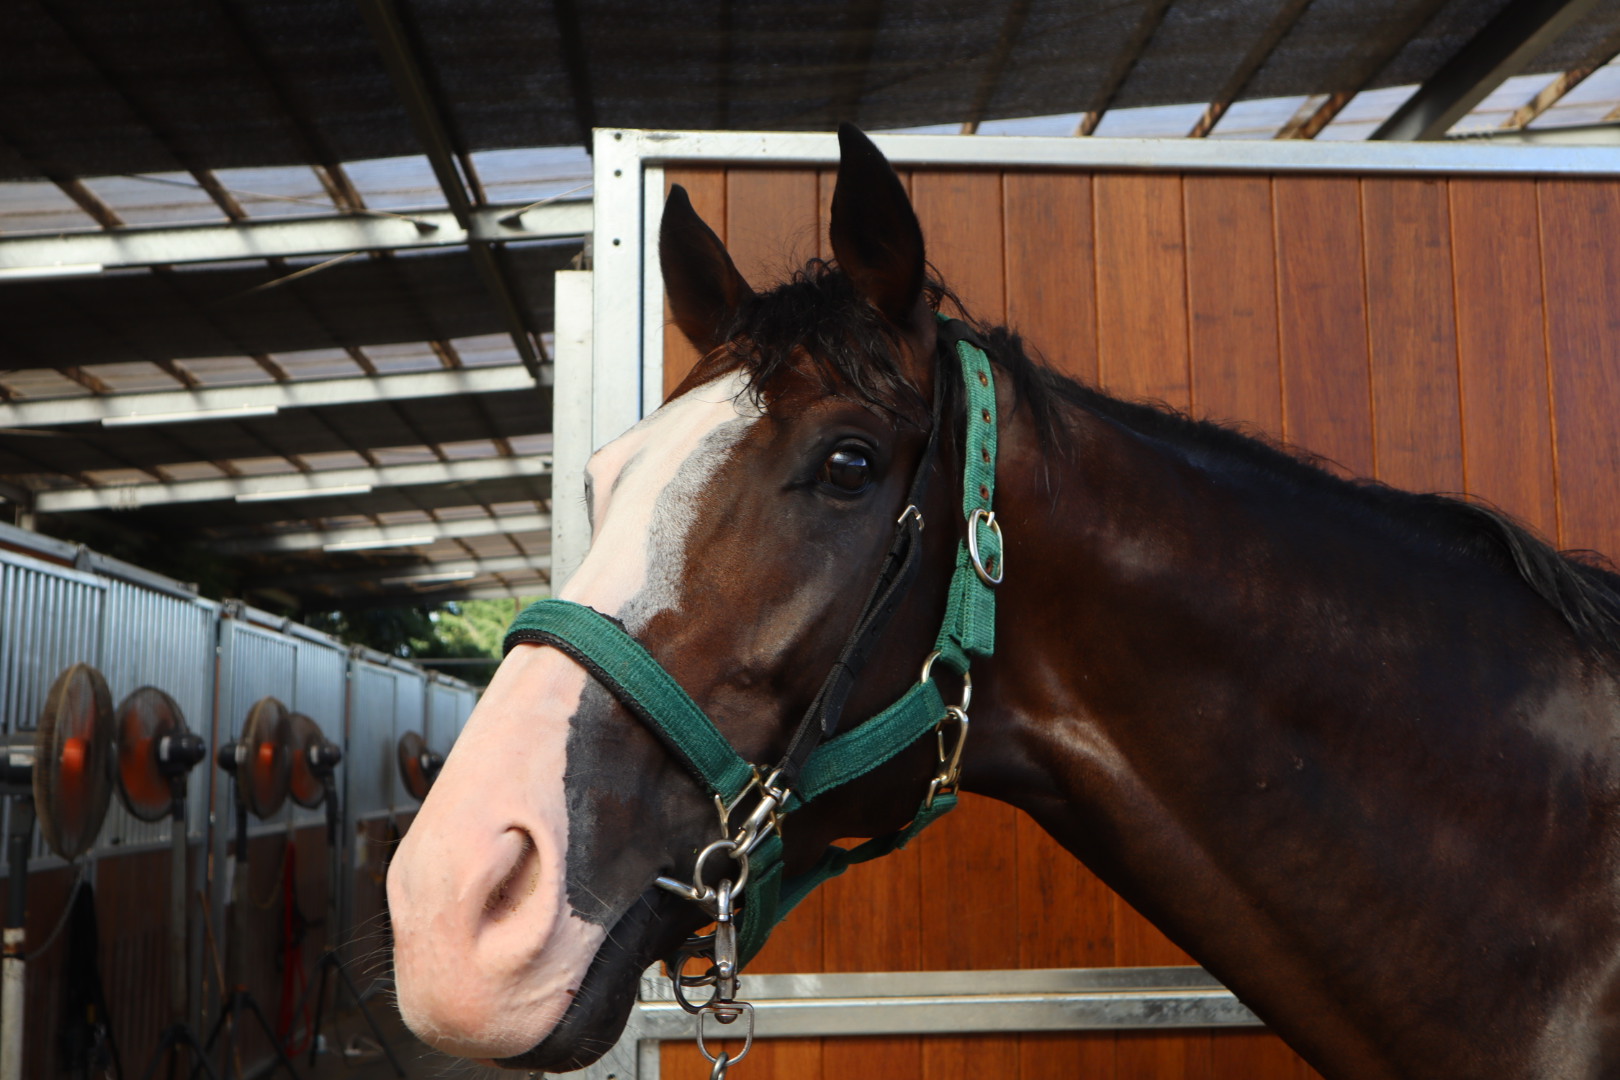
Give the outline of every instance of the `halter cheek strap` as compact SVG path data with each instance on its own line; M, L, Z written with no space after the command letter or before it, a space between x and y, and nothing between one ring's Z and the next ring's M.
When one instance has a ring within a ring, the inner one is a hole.
M736 947L738 971L760 950L775 925L816 886L851 866L897 850L954 806L960 751L968 727L967 700L947 708L930 673L936 661L956 671L970 690L969 669L973 658L988 658L994 651L994 588L1004 572L1001 533L993 512L997 424L994 379L988 357L966 324L940 317L941 348L954 356L960 368L966 401L963 490L964 537L959 543L942 629L918 680L897 701L868 719L835 735L846 699L867 658L916 573L920 559L922 520L917 510L942 426L943 369L936 379L934 422L892 543L855 627L778 765L766 772L745 760L678 683L619 623L585 606L558 599L539 600L519 615L505 638L505 651L523 642L551 645L571 656L649 728L719 804L723 838L700 854L690 885L660 878L660 884L707 906L716 904L715 891L704 884L703 861L716 848L741 867L736 883L741 895ZM779 818L879 767L929 733L938 731L940 767L914 819L905 828L847 850L830 846L810 870L790 878L784 876ZM760 800L734 835L731 820L746 794L758 789ZM947 751L946 721L955 721L954 748ZM728 892L718 902L729 913L732 903Z

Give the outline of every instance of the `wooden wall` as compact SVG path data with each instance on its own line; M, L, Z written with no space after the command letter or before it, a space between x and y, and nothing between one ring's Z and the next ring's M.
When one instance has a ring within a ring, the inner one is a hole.
M978 318L1012 325L1057 368L1124 397L1154 399L1205 417L1239 420L1324 456L1344 472L1411 488L1479 495L1521 517L1559 545L1620 552L1620 501L1610 495L1620 468L1620 187L1612 181L1160 174L918 169L904 174L935 266ZM756 963L755 971L856 971L1183 964L1192 961L1013 809L973 797L907 851L832 882L794 913ZM1316 1075L1273 1036L1259 1032L794 1040L763 1044L744 1068L775 1080L874 1074L890 1080L947 1080L957 1076L1131 1078L1290 1078ZM669 169L756 287L767 285L810 256L830 256L824 235L833 177L827 170L740 168ZM699 1080L707 1066L685 1042L664 1046L668 1080ZM665 340L665 392L689 370L694 352L671 326ZM923 881L951 880L952 889L922 889Z

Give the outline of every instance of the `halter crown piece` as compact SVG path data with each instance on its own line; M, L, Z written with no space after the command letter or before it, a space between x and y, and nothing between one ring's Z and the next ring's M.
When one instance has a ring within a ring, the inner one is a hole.
M746 1014L752 1036L752 1007L735 999L739 973L764 944L774 927L818 885L859 863L896 851L955 805L961 750L967 733L971 659L990 657L994 650L994 591L1004 572L1002 534L992 509L997 445L996 387L990 360L968 325L941 315L940 347L953 352L960 366L966 404L962 501L965 537L959 542L942 628L917 682L889 707L836 735L845 701L867 657L918 570L923 522L918 509L942 425L945 364L935 381L933 424L888 552L861 616L780 763L768 770L746 761L669 673L615 621L586 606L559 599L538 600L517 617L504 640L506 652L522 642L552 645L572 657L649 728L718 803L721 837L698 854L689 883L660 877L657 884L701 905L718 924L715 933L689 941L670 965L678 1001L699 1016L699 1046L714 1064L716 1080L739 1059L710 1053L702 1040L705 1013L727 1024ZM880 766L930 732L938 732L939 768L913 820L903 829L847 849L831 845L808 872L785 877L778 824L784 816ZM965 682L962 703L947 707L931 675L935 662L954 670ZM716 887L705 884L707 865L717 858L735 865ZM714 994L704 1005L689 1005L682 991L692 986L713 986ZM702 954L713 961L703 976L683 976L685 960ZM733 823L749 795L758 797L737 825ZM947 724L955 724L954 740L947 748Z

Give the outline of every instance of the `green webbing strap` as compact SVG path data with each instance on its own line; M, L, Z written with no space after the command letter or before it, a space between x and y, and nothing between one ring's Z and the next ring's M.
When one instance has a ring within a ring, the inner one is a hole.
M902 830L866 841L852 849L830 847L812 869L792 878L785 878L780 856L781 846L779 837L773 835L750 860L751 867L758 865L758 857L770 849L771 861L765 873L750 878L738 933L738 947L741 966L745 967L764 945L773 929L807 896L823 883L842 874L851 866L880 858L904 847L926 828L957 805L956 793L945 793L938 796L930 807L921 808L912 822Z
M975 510L988 512L992 509L995 483L998 427L994 377L986 353L974 343L958 335L953 343L961 366L967 406L964 434L963 522L974 523ZM972 564L968 546L965 541L958 546L955 570L949 587L946 616L936 645L943 661L960 674L968 670L972 658L988 658L994 651L994 591L980 579ZM987 571L1000 576L1002 554L999 534L986 527L982 514L976 523L979 551Z
M632 637L617 624L590 608L552 597L535 602L520 614L506 635L504 652L525 641L553 645L579 661L632 712L645 722L709 790L730 801L753 779L753 767L738 755L718 729L660 664Z
M819 746L809 759L800 777L794 808L863 775L892 758L936 726L945 713L945 706L935 683L931 680L926 683L916 683L890 707Z

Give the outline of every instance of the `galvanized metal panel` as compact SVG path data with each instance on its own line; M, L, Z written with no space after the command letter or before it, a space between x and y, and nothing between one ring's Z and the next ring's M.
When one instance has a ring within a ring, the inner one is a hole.
M100 628L107 584L93 575L10 551L0 550L0 722L7 734L34 732L51 685L64 668L83 661L101 667ZM30 867L35 870L61 864L61 860L49 852L36 829ZM7 828L9 823L10 800L5 807Z
M274 697L290 707L296 695L298 643L288 636L253 625L239 618L223 618L220 633L220 708L215 737L210 744L211 751L240 737L252 706L266 696ZM219 824L219 854L223 857L223 847L233 830L234 808L229 777L222 772L217 775L215 808ZM292 814L285 807L268 822L249 820L250 833L256 835L285 830Z
M349 662L350 700L347 755L350 762L346 775L347 785L344 812L351 831L357 822L391 813L394 805L397 766L396 739L406 728L401 726L396 733L396 716L401 695L399 673L388 667L356 657Z
M219 604L200 598L183 598L115 579L107 581L101 632L102 673L106 676L115 707L133 690L150 684L169 694L176 702L191 729L209 739L213 721ZM138 821L116 800L95 850L97 854L169 841L169 820L152 823ZM208 763L204 761L188 778L188 835L199 840L207 828Z
M427 684L427 729L425 736L430 747L442 754L448 755L477 700L477 690L464 683L436 678Z
M348 649L333 641L322 641L300 636L294 639L296 657L294 689L290 698L285 700L291 710L309 715L320 727L327 738L342 746L344 738L348 675ZM323 807L308 809L294 805L289 813L297 826L324 824L326 811ZM336 790L343 791L347 752L344 763L340 763L335 774Z

